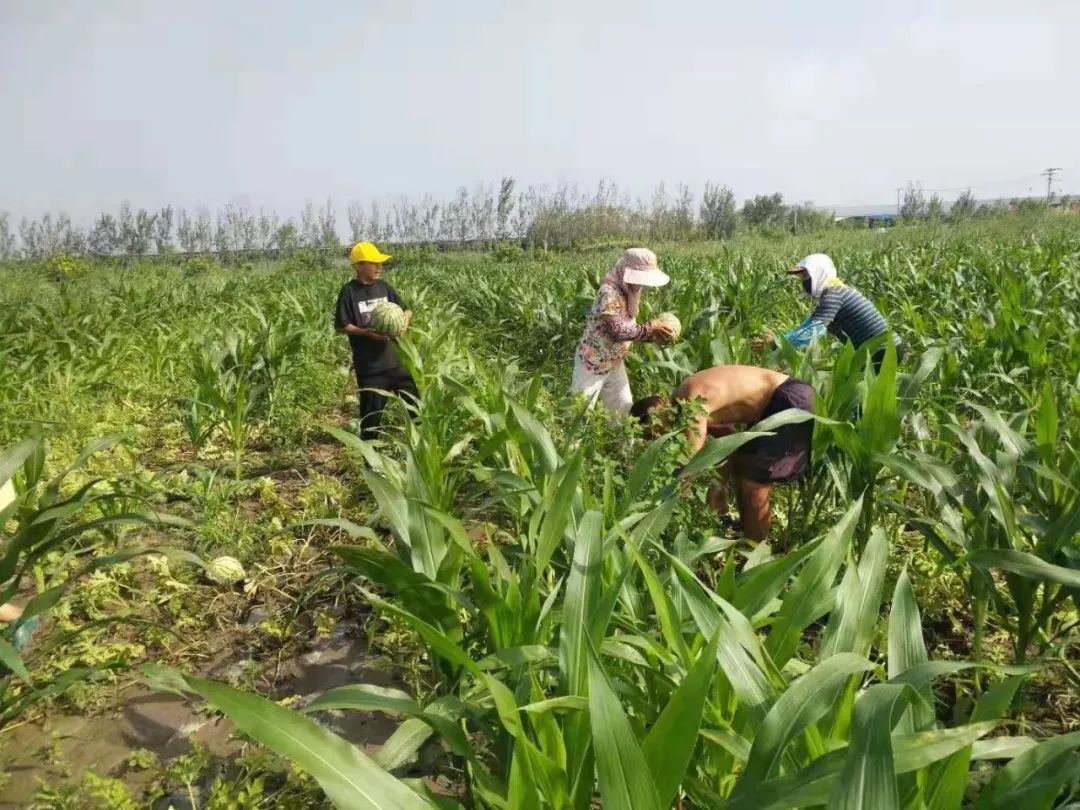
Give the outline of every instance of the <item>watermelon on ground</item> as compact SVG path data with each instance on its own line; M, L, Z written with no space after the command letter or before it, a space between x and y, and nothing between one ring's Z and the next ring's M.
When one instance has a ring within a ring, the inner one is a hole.
M215 582L222 584L228 584L245 579L246 573L241 563L231 556L219 556L208 563L206 569L208 577Z

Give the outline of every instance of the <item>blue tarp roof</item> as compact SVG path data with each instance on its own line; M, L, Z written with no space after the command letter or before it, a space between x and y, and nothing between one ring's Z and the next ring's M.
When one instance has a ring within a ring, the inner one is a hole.
M849 220L853 219L858 220L883 221L890 222L894 221L898 216L892 212L882 212L874 213L870 213L866 213L850 214L842 216L838 216L836 220Z

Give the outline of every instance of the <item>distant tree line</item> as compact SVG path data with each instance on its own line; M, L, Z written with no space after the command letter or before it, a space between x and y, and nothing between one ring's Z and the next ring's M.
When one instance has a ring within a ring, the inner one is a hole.
M963 191L947 209L939 194L934 193L927 197L920 186L909 183L904 192L899 212L899 219L908 223L927 221L931 222L960 221L971 218L997 216L1017 212L1046 210L1053 204L1063 204L1067 206L1070 201L1068 197L1047 199L1037 198L1015 198L1008 200L1000 199L990 203L979 203L970 189Z
M709 181L699 200L687 185L679 184L672 193L661 183L648 198L635 198L614 184L602 181L589 193L565 184L556 188L532 187L518 192L514 178L505 176L496 187L462 188L448 201L439 201L428 195L418 201L403 198L391 203L350 204L346 210L347 243L363 240L387 243L487 246L510 240L526 242L549 250L612 243L727 239L746 230L775 234L807 232L833 226L834 214L807 204L789 205L780 193L754 196L739 207L732 189ZM231 204L213 214L203 207L191 212L169 206L152 212L123 202L116 213L102 213L89 228L78 228L66 214L47 214L36 220L23 218L15 227L7 213L0 211L0 259L39 258L57 254L108 256L133 256L211 253L220 255L269 252L286 255L300 250L339 251L343 242L333 203L328 199L321 207L308 201L297 220L280 218L277 213ZM920 187L909 185L899 215L905 221L961 218L980 214L971 192L964 194L946 211L937 194L926 199Z

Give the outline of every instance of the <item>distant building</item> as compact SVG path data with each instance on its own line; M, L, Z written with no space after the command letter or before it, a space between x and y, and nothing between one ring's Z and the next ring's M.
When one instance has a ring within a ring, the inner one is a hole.
M861 223L867 227L886 227L894 225L897 218L896 214L891 212L874 212L845 216L838 216L834 218L835 222Z

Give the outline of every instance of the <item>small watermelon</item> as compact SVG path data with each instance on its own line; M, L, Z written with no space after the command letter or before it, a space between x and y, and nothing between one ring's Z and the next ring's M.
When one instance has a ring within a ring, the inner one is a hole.
M671 337L664 340L665 343L673 343L677 341L681 335L682 327L680 319L673 313L669 312L664 312L655 319L659 322L671 328L672 332Z
M219 584L230 584L244 579L246 574L241 563L233 557L227 556L220 556L208 562L206 570L208 577Z
M371 313L370 327L381 334L391 337L397 337L404 332L407 324L404 312L398 305L390 302L384 302L377 305Z

